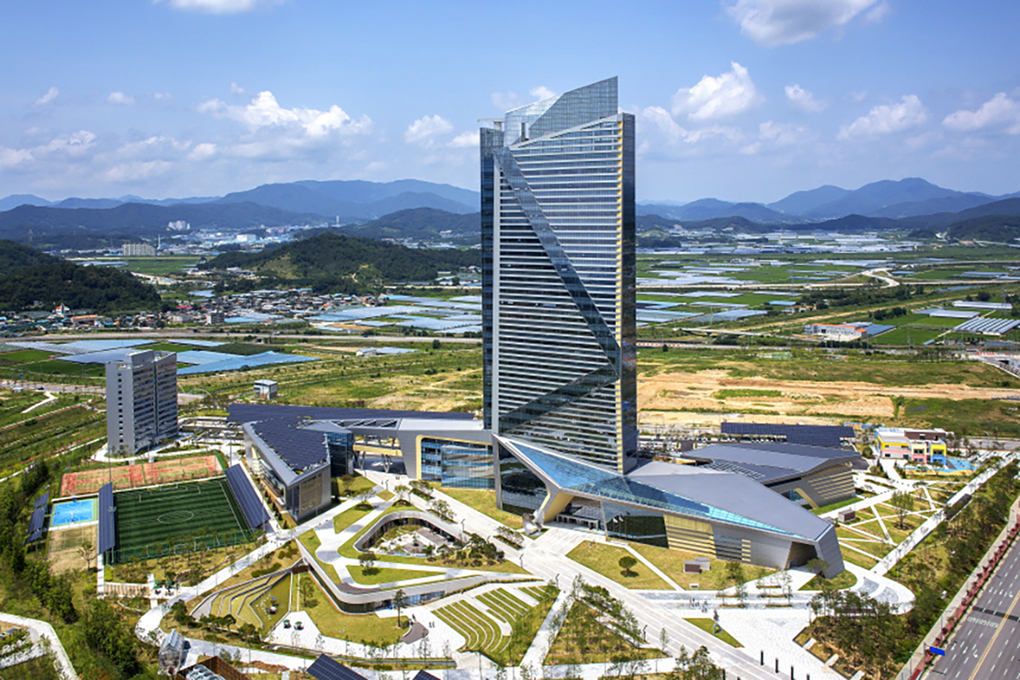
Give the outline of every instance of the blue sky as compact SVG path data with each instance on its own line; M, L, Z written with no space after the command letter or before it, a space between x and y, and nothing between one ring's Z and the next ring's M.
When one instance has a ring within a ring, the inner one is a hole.
M54 0L45 2L5 2L0 40L0 196L30 192L52 200L73 196L172 196L217 195L266 183L307 179L421 179L477 188L477 119L499 117L505 109L614 75L620 78L621 107L638 117L638 199L688 201L700 198L767 202L827 183L852 188L877 180L919 176L949 188L998 194L1020 190L1020 3L983 0L709 0L609 2L565 0L500 4L449 1L229 0Z

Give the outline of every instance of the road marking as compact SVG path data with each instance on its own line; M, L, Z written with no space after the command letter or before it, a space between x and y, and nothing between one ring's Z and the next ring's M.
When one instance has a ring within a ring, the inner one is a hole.
M1003 627L1003 625L1007 620L1008 613L1016 606L1018 600L1020 600L1020 590L1016 595L1008 608L994 634L985 649L985 650L971 674L968 680L974 680L978 671L983 663L988 653L994 644Z

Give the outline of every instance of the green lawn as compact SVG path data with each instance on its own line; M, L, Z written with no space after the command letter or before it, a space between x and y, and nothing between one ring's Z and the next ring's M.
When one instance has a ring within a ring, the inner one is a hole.
M862 498L858 496L847 499L811 510L812 513L819 515L848 506L858 501L862 500Z
M683 619L700 629L736 648L744 647L734 637L720 627L718 632L713 632L715 623L712 618L688 618Z
M352 642L380 646L388 646L398 641L404 633L404 629L398 628L396 617L381 618L373 613L358 615L345 614L334 606L330 597L325 594L315 579L311 579L316 588L316 594L313 600L301 602L301 606L309 615L323 635L348 640Z
M584 541L568 553L567 557L631 589L647 589L670 590L670 586L641 562L631 568L630 575L624 575L624 571L619 565L620 558L626 556L632 556L630 552L622 548L591 541Z
M921 345L942 335L943 330L935 330L928 328L918 328L914 327L908 328L902 326L881 334L868 341L870 345Z
M355 582L364 585L376 585L404 580L440 576L445 572L412 570L380 567L365 568L358 566L348 566L347 571ZM386 556L381 556L381 559L386 559Z
M345 529L349 527L371 512L371 509L365 509L359 506L355 506L336 515L333 520L334 532L338 534Z
M26 349L0 353L0 365L17 365L42 361L49 359L53 354L42 350Z
M444 487L439 490L445 494L513 529L521 529L523 525L522 518L518 515L500 510L496 506L495 491L476 489L465 489Z
M818 574L798 590L803 591L821 590L823 584L828 587L835 589L844 589L853 587L857 582L857 577L849 570L846 569L831 579L826 579Z
M685 574L683 570L685 561L708 556L683 550L664 548L631 542L630 546L655 565L684 589L695 583L702 590L718 590L734 585L727 573L726 567L727 561L710 558L710 570L699 574ZM773 574L776 570L746 565L740 565L745 580L754 580Z

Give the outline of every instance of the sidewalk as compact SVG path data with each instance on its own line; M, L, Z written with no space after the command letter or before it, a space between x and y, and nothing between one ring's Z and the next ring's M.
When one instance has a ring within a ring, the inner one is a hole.
M45 640L49 648L48 652L52 652L60 666L64 678L71 680L79 680L79 677L73 667L60 640L51 625L45 622L5 613L0 613L0 621L28 629L35 645L41 639Z

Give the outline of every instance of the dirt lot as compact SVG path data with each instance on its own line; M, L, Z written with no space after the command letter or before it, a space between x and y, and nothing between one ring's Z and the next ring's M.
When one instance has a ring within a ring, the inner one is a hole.
M97 546L98 536L98 524L85 525L49 531L49 558L51 571L58 573L80 570L84 567L84 560L78 549L82 543L83 539L88 538L93 546ZM92 553L93 566L95 557L95 551L93 548Z
M893 399L897 397L925 399L941 398L951 400L974 399L989 399L1016 394L1015 390L971 387L965 385L941 384L897 387L864 382L821 382L759 378L733 378L724 370L703 370L694 372L672 373L639 377L638 398L642 424L667 424L710 425L733 419L733 413L753 414L755 422L829 424L849 419L889 420L895 415Z

